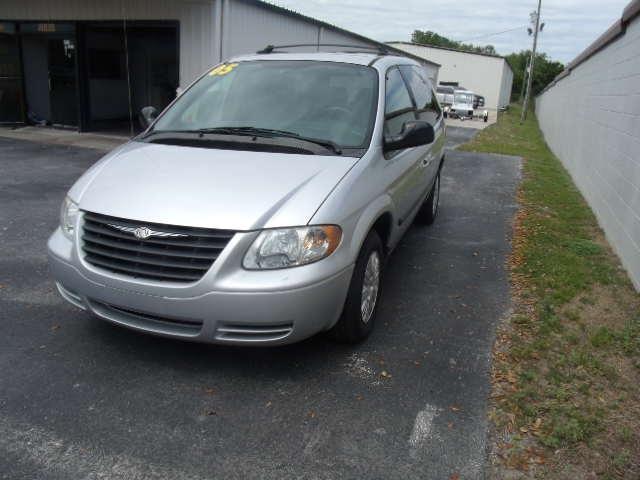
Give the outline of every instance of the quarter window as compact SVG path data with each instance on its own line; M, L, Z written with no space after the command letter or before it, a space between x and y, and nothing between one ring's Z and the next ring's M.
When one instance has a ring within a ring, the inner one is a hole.
M386 79L385 104L385 119L384 130L385 136L393 136L398 135L401 131L404 123L409 120L415 120L415 108L406 85L398 69L393 67L387 72Z

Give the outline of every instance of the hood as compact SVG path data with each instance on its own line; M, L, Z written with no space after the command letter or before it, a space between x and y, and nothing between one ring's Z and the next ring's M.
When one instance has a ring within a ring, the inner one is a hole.
M330 192L358 159L350 157L309 155L238 151L131 142L110 154L88 171L72 188L69 195L77 202L82 210L141 221L198 227L240 230L302 225L307 223Z

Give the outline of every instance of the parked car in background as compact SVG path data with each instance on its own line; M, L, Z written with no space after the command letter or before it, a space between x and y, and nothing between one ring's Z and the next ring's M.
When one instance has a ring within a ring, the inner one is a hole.
M251 345L276 345L298 341L321 331L330 331L339 341L358 342L371 333L379 304L384 262L415 219L430 225L438 214L441 169L444 161L445 130L442 112L424 68L412 59L375 53L279 53L273 47L262 54L237 57L206 72L158 116L152 106L143 109L146 131L97 162L72 186L62 205L60 224L47 243L50 264L60 295L72 304L116 324L159 335L204 342Z
M454 99L453 104L449 110L449 117L458 118L463 121L467 119L481 118L484 122L488 122L488 110L478 110L475 103L478 96L471 91L466 89L456 88L454 91Z
M453 101L449 114L456 118L464 119L473 117L473 92L466 90L458 89L454 90Z

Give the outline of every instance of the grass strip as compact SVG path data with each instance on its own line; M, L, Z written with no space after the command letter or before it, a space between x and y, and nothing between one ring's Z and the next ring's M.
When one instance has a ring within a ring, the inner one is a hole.
M460 150L516 155L523 158L523 178L518 194L520 208L514 222L512 255L509 259L514 299L513 314L500 325L494 350L490 415L493 427L490 471L496 479L511 475L520 478L640 478L640 299L607 242L593 214L565 169L547 146L533 114L520 125L520 107L513 104L508 111L500 115L498 122L482 131Z

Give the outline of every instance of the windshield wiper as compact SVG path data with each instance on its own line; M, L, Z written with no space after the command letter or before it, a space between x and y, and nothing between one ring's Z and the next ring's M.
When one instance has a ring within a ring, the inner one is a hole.
M342 155L342 149L334 141L303 136L297 133L283 130L262 128L247 126L236 127L230 126L228 127L216 127L186 130L152 130L146 133L142 138L147 138L152 135L169 133L198 134L202 136L206 134L237 135L272 138L276 137L291 138L319 145L333 152L338 155Z
M193 131L202 134L212 133L217 134L244 135L251 136L259 136L271 138L278 137L297 139L322 146L332 151L338 155L343 154L341 149L334 141L303 136L297 133L283 130L262 128L247 126L242 126L238 127L218 127L198 129Z

